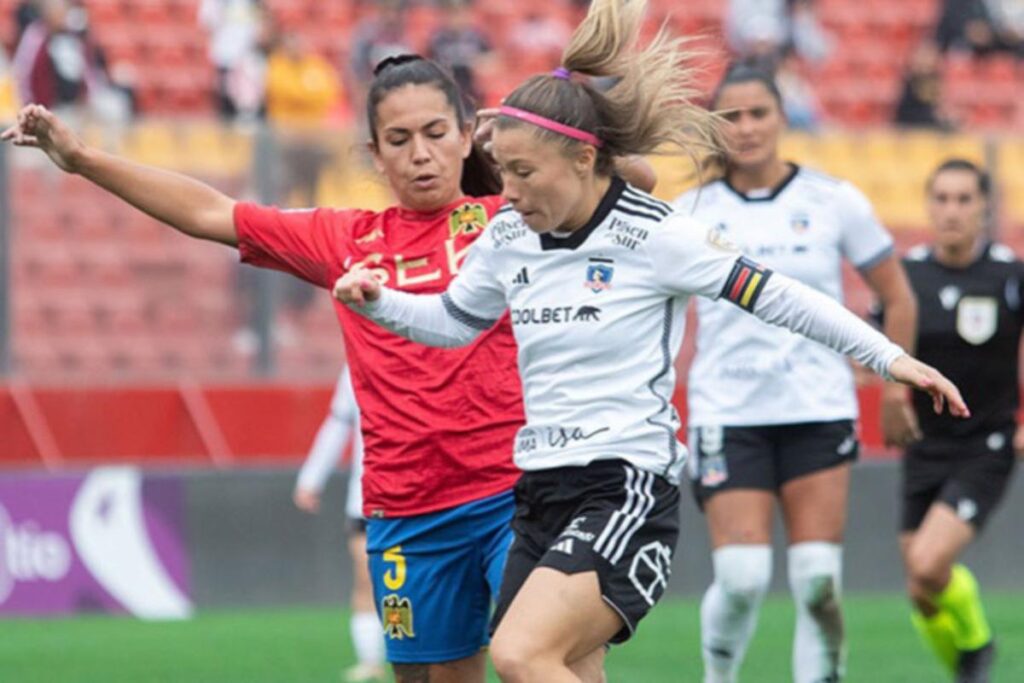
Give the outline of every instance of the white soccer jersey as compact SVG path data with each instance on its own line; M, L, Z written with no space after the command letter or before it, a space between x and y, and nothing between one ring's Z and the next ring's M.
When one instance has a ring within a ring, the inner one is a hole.
M728 303L703 300L697 302L698 321L696 354L688 379L689 422L695 426L741 426L855 419L858 411L852 372L846 359L836 352L783 329L765 326ZM843 298L841 262L844 257L863 272L892 254L893 239L879 223L867 198L851 184L805 168L794 167L793 174L773 193L743 195L721 180L685 194L675 201L678 210L715 229L751 259L806 284L841 302Z
M351 518L362 518L362 489L361 484L363 452L363 445L359 422L359 410L352 387L350 371L347 365L340 374L333 394L328 415L315 437L314 443L299 473L298 487L318 492L322 490L349 440L352 439L351 460L345 513Z
M670 206L615 179L589 224L564 237L534 234L512 208L501 209L471 249L460 273L442 295L416 295L384 289L379 300L358 310L400 334L424 343L442 346L466 344L509 309L518 348L526 418L515 444L515 462L524 471L585 465L597 459L622 458L637 467L676 481L687 452L675 435L681 422L670 401L676 381L673 362L683 339L686 307L690 294L715 298L723 294L769 322L793 326L860 357L882 372L902 352L862 321L825 298L784 277L777 278L733 250L713 243L714 233L687 216L671 212Z

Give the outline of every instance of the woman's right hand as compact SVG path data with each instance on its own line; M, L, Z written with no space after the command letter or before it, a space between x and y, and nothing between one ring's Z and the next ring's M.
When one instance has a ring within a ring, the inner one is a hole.
M315 514L319 512L320 502L320 496L318 492L297 486L293 494L293 501L297 508L302 511L311 514Z
M495 121L500 111L496 108L485 108L477 111L476 118L477 125L474 134L474 144L483 150L486 155L493 161L492 148L492 139Z
M934 368L908 355L902 355L892 362L889 368L889 373L894 380L929 394L933 401L933 409L936 414L942 414L944 405L948 405L949 412L952 416L966 419L970 417L970 411L956 385Z
M76 173L77 164L86 146L59 118L42 105L32 104L22 107L17 116L17 122L0 135L0 140L9 141L18 146L38 148L45 152L56 165L66 172Z
M334 285L332 292L333 296L341 302L350 305L354 304L361 307L367 303L375 301L381 296L381 285L367 269L355 268L339 278Z

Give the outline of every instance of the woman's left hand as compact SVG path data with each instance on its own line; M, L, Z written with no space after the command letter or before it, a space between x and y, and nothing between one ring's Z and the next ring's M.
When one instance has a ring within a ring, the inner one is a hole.
M933 399L933 408L936 414L941 414L944 403L948 403L950 414L957 417L966 418L970 417L970 412L960 393L959 389L936 369L908 355L898 357L891 365L888 371L894 380L930 394Z

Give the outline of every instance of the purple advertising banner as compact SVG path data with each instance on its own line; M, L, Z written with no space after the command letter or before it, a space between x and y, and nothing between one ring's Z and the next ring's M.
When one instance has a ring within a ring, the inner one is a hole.
M56 615L98 611L130 614L147 619L187 618L193 610L189 595L188 560L183 539L184 517L182 480L168 475L149 476L132 467L105 467L78 476L0 475L0 615Z

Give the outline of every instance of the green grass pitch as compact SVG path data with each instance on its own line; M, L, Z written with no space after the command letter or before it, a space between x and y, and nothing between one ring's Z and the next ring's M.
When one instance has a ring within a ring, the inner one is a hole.
M347 615L340 609L302 609L204 612L190 622L144 623L130 619L99 616L48 620L0 619L0 681L7 683L338 683L340 670L353 659L347 636ZM858 595L845 598L850 655L847 680L851 683L929 683L947 680L911 630L903 597L892 595L878 596ZM611 650L607 666L609 683L683 683L700 681L697 602L691 600L663 602L642 624L638 636L628 644ZM784 683L788 682L793 610L785 595L768 599L741 678L744 683ZM989 615L998 636L1000 656L994 680L998 683L1024 682L1024 594L990 593L984 595Z

